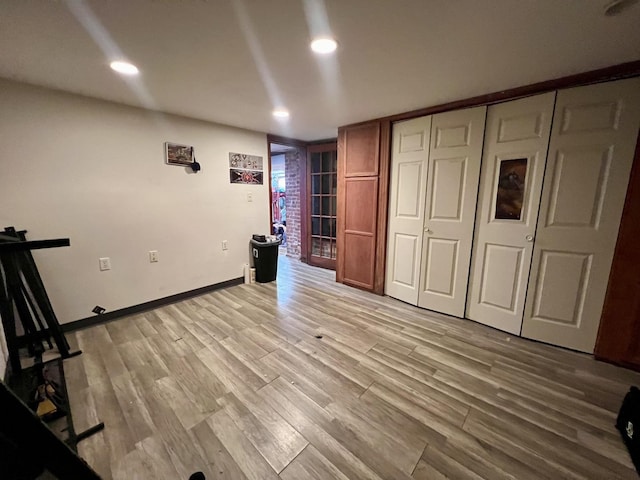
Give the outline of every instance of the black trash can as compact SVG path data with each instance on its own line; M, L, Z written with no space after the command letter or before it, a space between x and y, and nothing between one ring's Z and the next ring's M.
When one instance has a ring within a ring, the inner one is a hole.
M277 240L272 242L268 241L263 242L251 238L252 253L255 270L256 282L261 283L266 283L276 280L277 272L278 255L279 245L281 244L281 240Z

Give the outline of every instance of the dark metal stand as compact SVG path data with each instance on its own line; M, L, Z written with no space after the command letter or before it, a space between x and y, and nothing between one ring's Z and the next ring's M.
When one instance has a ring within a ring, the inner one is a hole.
M12 227L7 227L0 235L0 315L8 348L11 385L16 394L26 403L31 402L34 386L45 384L44 371L52 367L57 368L56 389L60 395L60 409L65 413L67 425L66 432L68 437L65 443L75 451L78 442L103 429L104 422L79 433L75 433L64 372L63 360L81 354L79 350L71 351L54 311L30 250L69 246L70 242L68 238L36 241L28 241L25 235L27 231L18 231ZM21 349L26 349L29 355L34 358L34 365L26 370L21 367ZM54 344L61 357L49 362L43 362L43 354L47 349L53 349ZM8 413L0 406L0 417L6 417ZM0 435L10 436L10 432L0 431Z
M49 346L54 342L62 358L70 358L72 354L54 312L30 250L66 246L70 245L69 239L61 239L30 241L26 240L25 231L17 231L12 227L7 227L0 236L0 311L9 353L9 360L12 371L17 373L21 370L20 361L20 348L27 347L30 356L37 357L45 351L45 343ZM18 330L18 321L22 330Z

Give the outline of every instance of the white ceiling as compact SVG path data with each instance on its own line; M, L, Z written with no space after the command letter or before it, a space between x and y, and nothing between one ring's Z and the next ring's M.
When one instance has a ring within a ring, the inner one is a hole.
M288 152L289 151L294 150L297 148L287 145L280 144L274 143L270 143L270 151L272 154Z
M0 76L114 101L305 140L335 137L338 126L639 59L640 55L640 3L618 17L604 17L603 8L610 0L161 0L59 0L0 0ZM341 44L335 56L317 58L307 47L312 35L331 31ZM124 57L139 66L141 75L127 83L107 66L116 57ZM289 108L292 118L282 123L271 117L272 108L282 106Z

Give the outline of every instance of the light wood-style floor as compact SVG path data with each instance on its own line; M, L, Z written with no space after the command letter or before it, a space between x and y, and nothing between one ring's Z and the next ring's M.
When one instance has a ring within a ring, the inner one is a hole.
M613 423L628 386L640 383L639 374L595 361L591 357L516 338L466 320L450 318L335 283L334 273L282 258L278 283L236 286L145 313L76 332L76 339L85 354L65 362L76 427L78 431L102 419L107 429L80 444L79 453L106 479L185 479L199 469L210 479L435 479L608 479L637 477Z

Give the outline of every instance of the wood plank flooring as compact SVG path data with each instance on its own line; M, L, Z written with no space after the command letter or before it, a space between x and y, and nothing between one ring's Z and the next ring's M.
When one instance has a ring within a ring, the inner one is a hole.
M620 404L630 384L640 384L639 374L593 360L588 356L524 340L468 321L447 317L335 283L334 273L282 258L277 283L237 286L74 333L83 355L65 362L77 431L103 420L107 429L79 444L79 453L106 479L186 479L200 469L211 479L265 480L334 479L601 479L638 478L613 424Z

